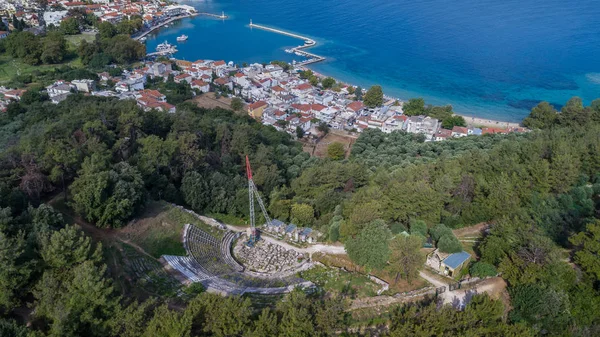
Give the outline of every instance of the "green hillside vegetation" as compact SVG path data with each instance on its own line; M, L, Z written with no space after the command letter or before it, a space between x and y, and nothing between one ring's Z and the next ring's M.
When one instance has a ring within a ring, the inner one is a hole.
M224 232L209 225L205 224L192 215L163 201L159 202L150 202L146 207L146 211L136 218L135 222L119 230L117 235L138 245L145 251L154 257L159 258L163 255L186 255L182 242L183 229L185 224L191 224L200 228L204 231L209 233L216 238L221 238Z
M254 170L254 180L273 217L311 227L344 243L353 261L368 271L385 273L398 282L413 282L423 259L418 247L428 235L441 250L456 251L456 240L447 229L491 222L489 233L473 248L485 268L472 267L477 274L489 274L492 266L507 280L512 310L504 317L504 305L479 294L465 310L440 309L427 301L390 310L389 335L445 335L460 336L595 335L599 328L600 296L598 285L597 251L600 181L600 104L585 106L577 99L570 100L560 112L535 110L528 121L536 129L523 135L469 137L437 143L424 143L422 137L396 132L389 135L369 130L359 137L349 159L337 160L310 158L290 136L224 109L202 109L188 103L179 104L175 114L141 110L134 102L72 94L57 106L44 100L38 88L0 117L0 262L0 304L1 326L17 334L21 328L5 318L23 318L17 314L27 307L33 310L31 329L39 336L305 336L332 335L349 325L345 293L337 297L296 291L256 317L248 300L203 294L191 300L180 297L178 309L171 309L159 301L136 302L119 296L102 258L102 248L66 222L60 214L44 204L52 195L63 193L68 207L98 227L132 233L131 239L156 255L175 251L175 234L188 219L167 213L154 213L158 200L184 205L201 214L213 213L241 217L248 216L247 186L243 157L249 154ZM126 226L133 219L147 219L148 223L167 222L172 230L163 234L154 230L160 226ZM564 251L572 253L565 260Z

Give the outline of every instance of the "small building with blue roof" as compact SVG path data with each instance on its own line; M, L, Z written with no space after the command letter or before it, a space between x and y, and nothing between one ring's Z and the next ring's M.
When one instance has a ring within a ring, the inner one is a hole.
M443 274L451 277L455 275L461 271L464 267L468 265L471 255L464 251L450 254L441 252L437 249L427 256L427 265L435 269L439 272Z
M297 227L295 224L289 223L291 224L287 225L284 231L284 234L288 236L291 240L293 237L295 232L296 232Z
M277 219L272 219L269 225L267 222L264 226L265 228L268 232L277 233L281 233L285 227L285 223Z

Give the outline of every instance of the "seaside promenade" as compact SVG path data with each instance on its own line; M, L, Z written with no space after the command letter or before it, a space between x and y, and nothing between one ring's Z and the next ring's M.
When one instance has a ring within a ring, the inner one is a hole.
M324 61L325 57L312 53L303 50L309 48L316 46L316 41L307 37L278 29L273 28L257 24L254 24L251 19L249 26L251 28L256 28L284 35L303 40L305 45L298 46L291 49L290 48L290 52L299 55L303 56L309 59L295 64L295 65L299 67L306 65Z
M177 20L199 16L207 16L225 20L229 18L223 13L220 15L212 13L204 12L197 12L195 13L191 13L178 16L172 18L157 25L153 26L149 29L136 36L132 36L132 39L138 41L154 31Z

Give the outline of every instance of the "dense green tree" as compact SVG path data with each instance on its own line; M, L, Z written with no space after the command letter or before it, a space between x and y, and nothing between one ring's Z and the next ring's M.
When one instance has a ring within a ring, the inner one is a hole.
M357 236L346 241L345 246L349 256L354 262L369 269L373 269L380 270L384 268L390 256L390 250L388 242L391 236L391 233L384 222L380 220L376 220L363 229Z
M437 246L441 252L448 253L454 253L461 252L463 249L461 244L459 240L452 234L446 234L440 238L437 244Z
M410 99L402 105L403 113L407 116L411 116L424 115L425 113L425 102L423 98L412 98L414 99Z
M203 293L194 299L187 308L186 314L190 314L195 325L202 326L203 331L217 337L238 336L247 331L250 323L251 310L250 305L250 300L232 296L224 299L219 295L207 293Z
M28 337L28 331L25 327L18 324L12 320L7 320L0 317L0 336L5 337Z
M424 111L425 111L424 114L432 118L434 118L442 121L453 116L453 108L450 104L445 106L432 106L426 107Z
M501 302L492 300L484 294L474 296L466 307L464 311L457 311L449 305L438 309L435 303L427 305L407 305L397 308L392 315L390 330L390 337L408 336L412 337L437 335L435 336L515 336L532 337L536 335L533 330L521 324L508 324L503 321L503 306Z
M20 304L20 291L26 284L33 270L31 264L23 260L27 253L25 239L22 233L13 238L3 233L0 225L0 265L3 265L0 269L0 312L7 310L9 311Z
M98 266L92 261L86 261L67 271L51 270L46 271L36 286L33 292L35 299L35 316L47 321L50 325L49 336L106 336L110 328L110 321L118 304L117 300L114 296L111 281L104 277L106 266Z
M330 159L335 160L340 160L344 159L345 155L345 149L343 144L338 142L334 142L329 145L328 146L327 151L327 155Z
M291 215L292 221L296 223L301 226L310 226L314 221L314 210L312 206L307 204L293 204L291 208Z
M43 41L43 51L41 55L41 61L46 64L52 64L61 63L64 59L66 55L67 51L67 43L63 35L58 32L49 32L46 36Z
M530 115L523 120L523 126L533 129L545 129L553 126L557 121L559 116L557 112L552 105L547 102L542 102L532 109Z
M585 270L589 274L593 276L596 280L600 280L600 261L598 257L600 253L600 221L596 221L595 223L588 224L585 232L581 232L570 238L570 242L578 248L575 253L575 262Z
M469 271L470 275L476 277L482 277L480 278L487 277L496 276L497 272L496 268L492 265L488 263L484 262L477 262L470 266Z
M71 187L73 198L73 205L78 212L85 216L88 221L92 221L101 227L119 228L142 206L144 200L143 181L141 175L135 168L124 162L117 164L111 169L95 166L94 160L89 157L84 162L82 170L79 176L74 182Z
M169 309L167 303L158 307L154 312L154 316L147 324L143 337L191 337L192 321L192 316L186 313L182 313L178 311Z
M153 318L153 310L157 303L157 299L150 299L141 303L135 301L126 306L119 306L111 324L111 329L112 335L126 337L139 337L144 335L148 322Z
M127 35L117 35L109 39L101 39L101 46L103 51L119 64L124 64L136 61L144 57L146 53L145 45L132 39Z
M36 65L40 63L43 50L41 43L40 38L29 32L14 32L6 38L5 46L8 53L13 57L21 59L26 63L32 65Z
M429 230L432 239L436 242L440 240L440 238L446 235L453 235L452 230L447 227L443 224L437 224Z
M364 97L364 104L368 107L373 108L379 106L381 106L384 102L383 92L382 87L378 85L373 85L367 92Z
M95 55L100 52L100 48L98 44L96 42L88 43L85 39L80 42L80 43L77 49L77 52L83 64L86 65L90 64Z
M322 87L325 89L331 89L336 83L335 79L331 78L332 77L327 77L321 81Z
M284 302L283 300L277 304L277 309L281 318L278 328L280 337L306 337L313 336L315 332L315 327L312 321L312 301L301 289L297 288L289 294Z
M60 30L63 34L70 35L75 35L80 33L80 24L76 17L70 17L61 21L60 26Z
M242 111L243 107L244 109L244 104L243 100L237 97L234 97L231 102L231 109L235 111Z
M297 126L295 132L296 130L296 136L298 139L302 139L304 137L305 131L299 126Z
M46 240L43 240L42 247L40 254L46 265L51 268L63 270L83 263L87 261L101 262L102 258L102 249L100 244L94 248L89 237L75 227L67 225L66 227L58 231L53 232Z
M361 101L363 98L363 89L359 86L354 90L355 96L355 100L357 101Z
M454 116L447 117L442 120L442 127L446 129L451 129L455 126L467 127L467 124L465 120L462 116L456 115L452 115Z
M410 282L416 278L417 278L419 269L423 266L424 261L424 257L421 253L422 241L418 236L410 235L409 236L400 234L393 238L390 242L390 249L391 253L389 261L390 264L388 268L393 277L395 277L396 282L401 278L409 281Z
M559 116L559 122L563 125L571 126L572 125L586 125L590 118L590 111L584 108L583 102L581 98L577 97L573 97L561 108L561 112Z
M101 22L98 26L99 34L101 39L109 39L113 37L117 34L117 31L116 26L109 22Z
M420 235L423 237L427 237L428 230L427 225L424 221L420 220L414 220L410 222L410 234L415 235Z
M539 330L554 331L558 332L566 328L569 318L569 304L567 295L561 291L553 289L546 289L541 285L532 284L519 286L512 288L510 292L514 309L510 313L511 320L518 322L526 321L530 323Z
M324 122L320 122L317 127L317 130L324 134L325 135L329 133L329 129L330 129L328 124Z
M246 335L249 337L278 336L278 320L276 315L269 307L262 309L260 316L254 321L252 330Z

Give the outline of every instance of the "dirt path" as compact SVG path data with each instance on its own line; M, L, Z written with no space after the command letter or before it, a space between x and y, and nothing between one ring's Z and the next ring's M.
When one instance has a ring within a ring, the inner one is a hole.
M56 206L57 202L63 196L59 195L48 202L50 204L76 223L88 235L96 241L101 242L106 245L116 241L129 245L142 254L154 260L158 260L150 255L140 246L128 240L121 238L115 230L99 228L88 222L65 207Z
M458 290L450 291L449 290L448 286L450 282L445 282L438 276L426 270L423 270L419 272L421 277L433 285L437 288L442 287L446 287L446 291L438 295L442 299L444 304L450 304L456 308L461 309L469 303L471 298L476 294L487 293L492 297L499 297L506 287L506 283L502 278L498 277L492 278L470 285L466 284L464 288Z
M191 100L200 107L208 108L212 108L219 107L224 109L231 110L231 98L220 97L222 98L216 100L214 93L205 93L196 97ZM243 110L245 111L245 107Z

